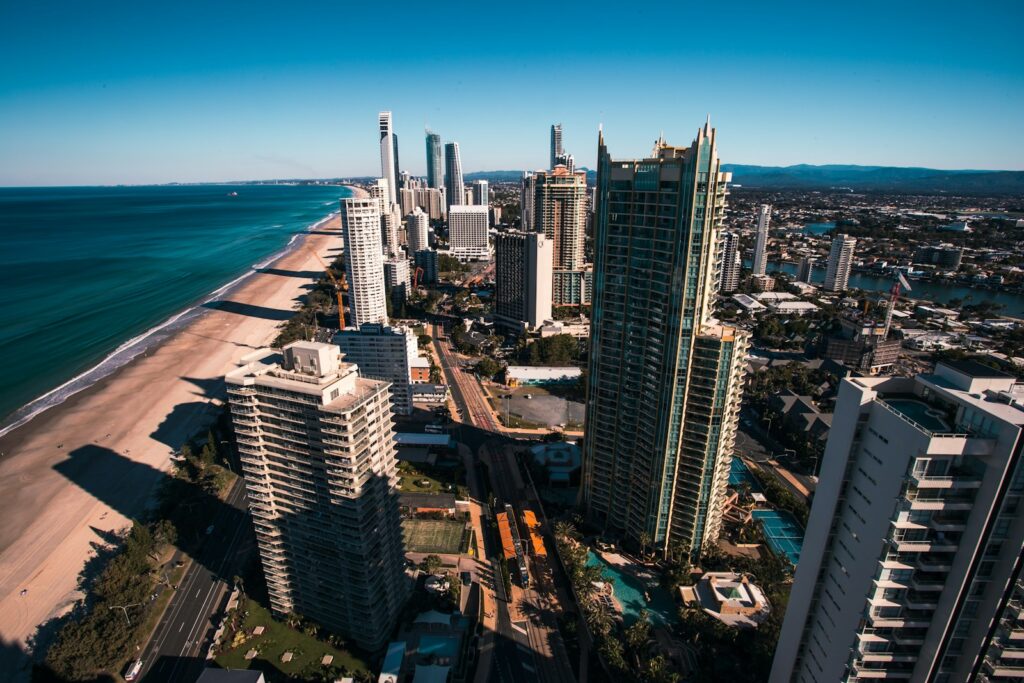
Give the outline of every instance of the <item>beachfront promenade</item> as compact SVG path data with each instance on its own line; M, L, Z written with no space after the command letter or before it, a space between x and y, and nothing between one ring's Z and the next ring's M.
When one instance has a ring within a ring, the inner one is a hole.
M271 342L320 267L312 251L329 263L341 253L338 217L303 238L310 249L297 248L246 281L197 320L148 353L0 439L0 615L0 640L23 648L39 626L66 611L78 598L78 575L109 532L119 531L144 512L170 464L169 457L186 439L201 431L223 397L223 375L245 354ZM0 657L0 671L12 671L16 648L6 647Z

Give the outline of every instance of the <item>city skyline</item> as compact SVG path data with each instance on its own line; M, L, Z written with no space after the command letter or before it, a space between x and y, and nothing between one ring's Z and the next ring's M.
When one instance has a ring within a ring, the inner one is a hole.
M465 171L544 168L549 155L551 123L562 122L564 148L576 152L578 166L594 167L593 134L600 123L618 142L617 155L638 156L651 145L643 131L665 129L666 138L678 139L707 114L731 136L723 155L736 163L771 165L838 163L946 168L1024 169L1024 134L1016 113L1024 102L1024 73L1014 53L1013 29L1022 19L1022 8L1003 2L982 16L965 16L950 4L930 5L927 14L911 7L887 8L884 26L868 7L854 17L840 8L820 8L812 21L795 9L732 8L722 46L714 50L683 42L650 43L629 52L594 40L610 13L562 8L549 11L568 33L558 46L588 65L570 81L536 86L552 51L524 11L508 19L523 39L507 45L494 42L472 14L442 8L437 21L455 20L469 40L442 49L424 44L416 60L367 49L369 34L334 40L337 27L360 22L369 8L322 8L318 21L225 10L224 21L196 21L195 12L156 18L145 8L122 7L93 13L71 11L50 15L35 7L13 6L3 9L4 25L17 27L1 49L8 67L0 78L0 126L11 133L0 142L0 186L221 181L268 178L369 176L377 171L366 122L384 108L396 113L395 133L404 140L420 140L424 126L463 145ZM618 36L645 31L651 22L683 21L684 8L643 8L615 19ZM506 107L495 107L483 91L484 75L523 95ZM695 99L679 73L714 68L717 78ZM427 75L456 68L461 76L451 89L435 87ZM411 16L394 24L395 44L414 44ZM406 170L421 177L426 171L423 154L406 152ZM164 26L159 37L150 29L157 18ZM400 74L408 87L391 87Z

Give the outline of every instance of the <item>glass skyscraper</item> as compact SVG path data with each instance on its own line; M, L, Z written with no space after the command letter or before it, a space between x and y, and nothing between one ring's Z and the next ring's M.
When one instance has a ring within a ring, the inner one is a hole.
M711 317L718 277L718 242L730 175L721 171L715 144L715 131L706 124L690 147L672 147L659 139L650 158L627 161L612 160L600 135L598 154L594 294L582 498L588 520L612 536L653 547L661 554L684 552L695 557L718 538L739 406L748 333L716 323Z
M426 142L427 182L429 188L441 189L443 187L444 175L444 163L441 138L439 134L434 133L427 130L425 138Z

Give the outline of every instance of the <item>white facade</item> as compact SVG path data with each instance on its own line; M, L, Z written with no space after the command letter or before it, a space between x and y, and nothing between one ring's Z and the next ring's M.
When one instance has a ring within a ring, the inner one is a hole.
M732 232L723 232L721 236L720 259L720 280L719 291L723 293L730 293L736 290L739 285L741 270L741 257L739 247L739 234Z
M763 204L759 209L754 250L752 261L752 276L766 275L767 257L768 233L771 214L771 205Z
M839 234L833 239L828 259L826 273L823 290L833 292L842 292L848 289L848 282L853 263L854 253L856 245L856 239L844 234Z
M244 358L245 364L225 376L235 435L272 610L280 617L293 612L311 618L371 651L386 643L408 594L397 494L398 479L388 383L358 377L356 366L340 361L337 346L311 342L294 342L280 352L266 349Z
M389 259L384 262L384 272L386 287L391 290L392 300L395 305L398 302L406 300L411 289L410 271L409 260L404 256L400 255Z
M417 205L406 217L407 240L410 254L429 248L429 216Z
M522 230L527 231L533 231L535 222L534 217L535 212L534 208L535 196L535 178L533 174L525 171L521 180L520 193L520 204L521 226Z
M380 201L372 198L346 198L341 201L341 211L345 264L348 279L351 314L348 323L357 327L365 323L387 323L381 235Z
M479 206L489 206L489 185L487 180L477 180L473 182L471 187L473 199L472 204Z
M1013 632L1019 629L1021 587L1015 568L1024 547L1024 467L1021 463L1024 434L1024 383L972 361L939 362L934 374L907 378L848 378L842 381L819 481L770 678L773 683L888 680L954 682L1019 678L1023 673L1024 644ZM1005 621L1009 629L992 628Z
M395 151L396 147L392 124L392 113L388 111L379 112L380 153L381 161L381 176L386 179L388 184L387 197L389 204L397 204L397 187Z
M344 361L358 365L360 377L391 382L391 398L395 414L408 415L412 413L412 367L421 367L423 363L418 354L418 345L416 336L410 329L403 327L394 328L378 324L366 324L357 329L348 329L335 336L334 340L344 357Z
M486 206L453 205L450 209L448 218L449 224L449 246L453 256L461 260L488 260L490 256L488 241L488 210Z

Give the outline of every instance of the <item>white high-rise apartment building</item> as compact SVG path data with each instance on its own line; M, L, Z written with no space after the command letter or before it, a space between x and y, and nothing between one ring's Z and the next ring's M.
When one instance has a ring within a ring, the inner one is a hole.
M553 242L542 234L510 231L498 233L495 240L495 315L501 320L520 328L525 324L530 329L534 329L552 317L552 280Z
M824 286L824 291L837 292L842 292L848 289L848 282L853 263L856 239L845 234L838 234L833 240L828 258Z
M418 251L424 250L429 248L429 216L417 205L405 218L409 252L413 254Z
M453 205L450 209L448 218L449 226L449 247L453 256L463 261L476 260L489 260L490 252L488 241L489 212L486 206Z
M818 259L812 256L803 256L799 262L796 279L800 282L810 284L813 275L813 271Z
M410 415L413 409L411 384L425 381L424 377L429 378L429 360L419 357L417 337L413 331L404 327L395 328L377 324L366 324L357 329L349 329L341 332L333 339L344 355L344 361L357 364L360 377L391 382L391 397L395 414Z
M373 198L346 198L341 201L341 214L345 262L349 291L351 313L348 322L356 328L365 323L387 323L381 232L380 202Z
M488 181L484 180L477 180L473 182L471 186L473 198L472 204L480 206L489 206L489 188Z
M732 232L722 232L720 243L720 279L719 290L723 293L730 293L736 290L739 285L741 270L741 260L739 240L739 234Z
M312 342L294 342L280 351L266 349L244 358L245 364L226 375L228 398L251 512L272 610L280 617L292 613L303 615L373 651L387 642L408 593L397 491L398 475L388 382L359 378L356 366L341 361L337 346Z
M380 153L381 161L381 176L387 180L387 199L390 204L397 204L397 191L396 162L395 156L397 148L392 125L392 113L388 111L379 112Z
M767 264L767 251L769 226L771 215L771 205L766 204L762 204L759 209L755 242L752 261L752 276L762 276L766 274Z
M774 683L894 680L943 683L1021 679L1024 669L1021 559L1024 553L1024 383L973 360L938 362L934 373L908 377L853 377L842 380L820 477L770 678Z
M411 288L409 260L404 255L400 255L384 260L384 273L386 286L391 293L393 307L402 302L406 301Z

